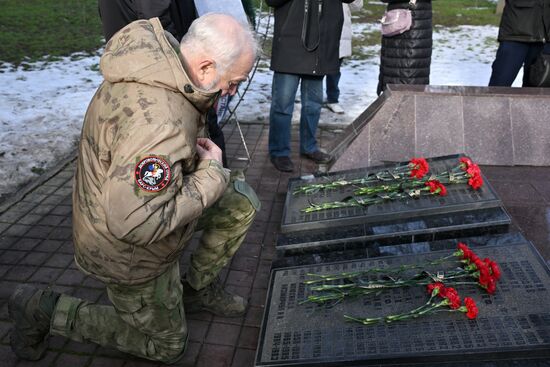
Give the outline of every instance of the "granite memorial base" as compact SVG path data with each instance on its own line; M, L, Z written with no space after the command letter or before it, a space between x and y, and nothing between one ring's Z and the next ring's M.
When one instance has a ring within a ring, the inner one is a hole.
M529 88L410 85L391 85L354 121L332 143L328 150L336 158L331 162L330 171L352 169L360 165L369 166L377 165L386 160L401 161L419 154L429 158L463 151L478 163L484 165L512 166L517 165L550 166L550 125L547 120L550 113L550 88Z
M368 326L344 321L343 314L359 317L375 317L407 311L423 304L428 299L424 286L390 289L377 294L343 301L331 307L302 302L311 293L304 281L311 278L311 274L329 274L408 264L415 264L447 255L456 249L458 239L380 247L377 253L371 250L369 258L276 269L272 270L256 358L256 366L331 366L360 365L485 366L545 366L550 359L550 270L531 243L518 232L498 235L463 239L481 258L489 257L499 263L502 273L496 293L491 296L479 287L470 285L457 286L460 295L472 297L478 305L479 313L476 319L470 320L461 312L450 313L446 312L389 324L383 323Z
M385 221L392 221L405 218L412 218L498 207L502 205L494 190L484 177L484 185L477 190L473 190L466 184L459 184L447 185L447 196L430 195L415 198L386 201L375 205L324 210L306 213L302 210L312 203L319 204L336 201L340 201L353 195L357 187L353 185L345 186L335 190L323 190L313 193L306 193L293 194L297 189L305 185L331 182L341 179L350 180L363 178L370 174L390 170L395 167L405 165L409 162L402 162L393 164L337 172L305 178L290 179L284 209L281 226L281 233L318 229L328 230L344 226L367 223L377 223ZM458 167L460 155L447 156L428 159L431 173L440 173Z
M508 214L503 207L491 208L465 211L454 213L447 213L409 218L328 228L282 233L277 236L276 248L278 257L299 255L309 253L318 253L328 251L339 251L384 244L398 244L438 240L442 239L484 235L504 232L508 231L511 220Z

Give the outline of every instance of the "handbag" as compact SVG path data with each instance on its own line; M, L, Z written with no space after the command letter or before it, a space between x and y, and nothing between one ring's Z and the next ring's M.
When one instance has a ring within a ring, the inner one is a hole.
M414 10L416 6L416 0L409 0L409 9L395 9L386 11L384 15L380 21L381 23L381 31L383 36L389 37L404 33L410 29L412 25L412 10Z
M528 81L530 87L550 87L550 54L540 53L528 70Z

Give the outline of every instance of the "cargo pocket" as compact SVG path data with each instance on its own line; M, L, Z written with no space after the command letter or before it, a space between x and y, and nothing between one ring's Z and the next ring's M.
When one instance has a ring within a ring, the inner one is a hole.
M124 287L120 286L110 287L108 285L107 290L108 297L111 302L119 314L132 314L138 311L144 307L142 296L133 292L125 292Z
M235 180L234 183L234 187L235 191L241 194L247 198L256 211L259 211L261 207L261 203L255 192L249 184L244 181L240 180Z
M163 306L152 307L153 313L160 312L155 318L161 327L160 331L164 330L174 332L177 334L186 332L185 316L183 310L183 289L179 275L179 269L177 277L171 277L168 284L168 287L163 287L160 293L157 294L157 302Z

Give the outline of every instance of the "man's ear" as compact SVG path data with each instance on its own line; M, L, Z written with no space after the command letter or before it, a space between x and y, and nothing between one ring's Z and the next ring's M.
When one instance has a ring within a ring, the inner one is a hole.
M198 78L201 82L203 81L210 76L212 75L209 75L216 72L216 65L213 59L205 59L199 63L199 73Z

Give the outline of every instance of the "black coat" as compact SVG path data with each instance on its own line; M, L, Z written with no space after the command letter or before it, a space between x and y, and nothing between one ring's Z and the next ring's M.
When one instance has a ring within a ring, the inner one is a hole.
M506 0L499 29L498 41L536 42L548 42L550 39L550 0Z
M99 13L106 42L119 30L128 24L138 19L147 19L155 17L159 17L164 29L165 29L177 37L177 33L170 12L171 0L99 0L98 5Z
M283 73L321 76L339 72L339 43L343 22L342 2L350 3L354 0L335 1L331 0L265 0L268 5L275 8L274 13L275 20L271 62L271 70ZM305 17L305 8L308 4L308 13Z
M432 11L431 0L418 0L416 4L416 9L413 10L413 19L412 26L410 30L399 35L388 37L382 37L380 69L379 80L377 91L379 95L387 84L421 84L425 85L429 84L429 80L432 49ZM388 10L400 8L408 8L408 1L398 0L382 0L388 4Z
M194 0L98 0L99 13L106 42L119 30L128 24L138 19L147 19L155 17L159 17L164 29L168 31L179 41L187 32L193 21L198 18ZM242 0L243 7L252 25L255 26L255 10L251 0Z

